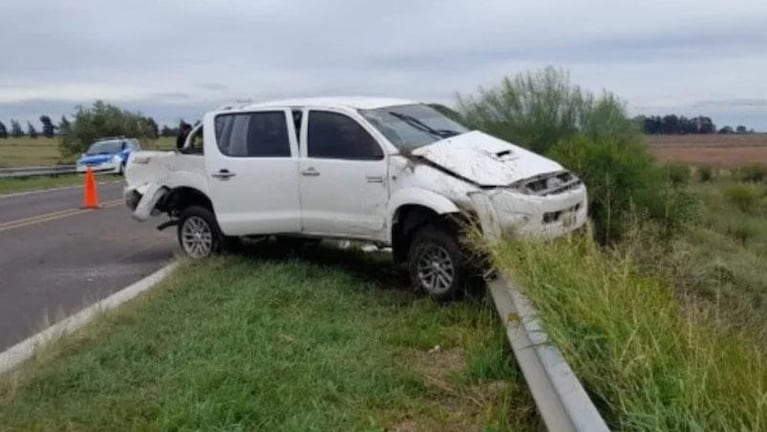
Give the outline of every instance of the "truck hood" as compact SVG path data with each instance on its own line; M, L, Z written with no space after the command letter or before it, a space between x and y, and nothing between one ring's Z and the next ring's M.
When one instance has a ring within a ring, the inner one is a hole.
M441 140L429 145L418 148L412 151L412 155L423 158L449 172L475 183L480 186L506 186L517 181L538 175L564 170L562 166L551 160L523 148L478 131L474 131Z

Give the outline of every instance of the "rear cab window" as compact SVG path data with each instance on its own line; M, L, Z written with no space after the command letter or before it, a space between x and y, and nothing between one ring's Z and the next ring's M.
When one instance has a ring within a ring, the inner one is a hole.
M291 157L290 141L285 112L278 110L268 111L218 114L215 119L215 135L218 148L223 155L231 157Z

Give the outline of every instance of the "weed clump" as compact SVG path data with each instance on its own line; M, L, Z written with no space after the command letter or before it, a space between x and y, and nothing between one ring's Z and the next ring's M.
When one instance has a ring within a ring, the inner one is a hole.
M736 172L736 177L741 181L757 183L765 181L767 178L767 167L759 165L749 165L751 166L740 167Z
M699 180L704 183L713 181L714 175L712 168L708 166L705 166L703 167L698 168L697 172Z
M760 199L760 191L752 185L744 184L738 184L729 187L723 191L723 193L727 201L745 213L750 213L756 209Z
M683 185L688 184L692 175L692 169L687 165L674 164L666 166L667 177L671 184L679 186Z

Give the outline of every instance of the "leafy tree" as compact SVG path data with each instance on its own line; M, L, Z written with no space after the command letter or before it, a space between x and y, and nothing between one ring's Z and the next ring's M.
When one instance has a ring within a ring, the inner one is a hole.
M626 116L623 103L608 92L596 97L571 84L568 73L552 67L548 67L536 73L526 73L504 78L499 85L489 88L479 88L475 96L458 96L458 111L463 122L474 128L482 130L511 142L519 143L539 153L544 153L560 141L582 133L595 138L602 136L635 136L639 131Z
M737 134L746 134L748 133L748 129L744 126L742 125L738 125L735 130Z
M27 128L29 137L34 139L38 137L38 133L36 129L32 124L32 123L28 121L28 126Z
M659 116L638 116L634 118L635 123L642 129L645 134L708 134L716 132L716 127L710 117L700 116L692 118L688 118L684 116L677 116L672 114L661 117Z
M66 116L62 116L58 126L59 130L62 135L66 134L69 130L70 126L70 123Z
M734 131L732 127L730 126L725 126L719 130L718 133L721 134L730 134L734 133Z
M163 137L173 137L177 136L179 132L178 128L172 128L167 125L164 125L161 130L160 135Z
M677 133L680 129L680 124L679 117L673 114L669 115L663 116L662 123L662 130L664 134L673 134Z
M48 138L52 138L54 135L56 127L53 124L49 116L45 115L40 115L40 121L43 125L42 130L42 135Z
M13 119L12 118L10 122L11 128L11 136L17 138L22 137L24 136L24 132L21 126L20 122L17 121Z
M149 138L155 139L159 137L159 128L157 124L153 118L151 117L147 117L146 119L145 117L146 124L149 129L151 133Z
M147 119L137 112L130 112L113 105L107 104L102 101L97 101L90 107L78 106L72 123L66 128L66 132L61 136L60 149L64 155L71 155L83 152L92 142L101 137L108 136L126 136L136 138L153 138L153 131Z
M8 137L8 133L5 125L0 120L0 139L5 139Z

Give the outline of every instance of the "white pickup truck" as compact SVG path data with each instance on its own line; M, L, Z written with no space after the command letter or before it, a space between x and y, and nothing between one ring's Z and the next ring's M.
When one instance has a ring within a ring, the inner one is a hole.
M135 218L142 221L165 212L171 218L160 227L176 225L181 249L191 257L204 257L225 248L229 241L244 236L355 239L391 247L396 262L407 262L412 283L438 299L449 299L462 291L471 269L459 237L462 229L472 223L490 240L509 234L554 237L581 227L587 221L587 194L581 180L555 162L479 131L471 131L426 105L404 100L376 98L314 98L224 107L206 114L200 124L191 131L182 150L173 152L135 151L127 163L125 199Z

